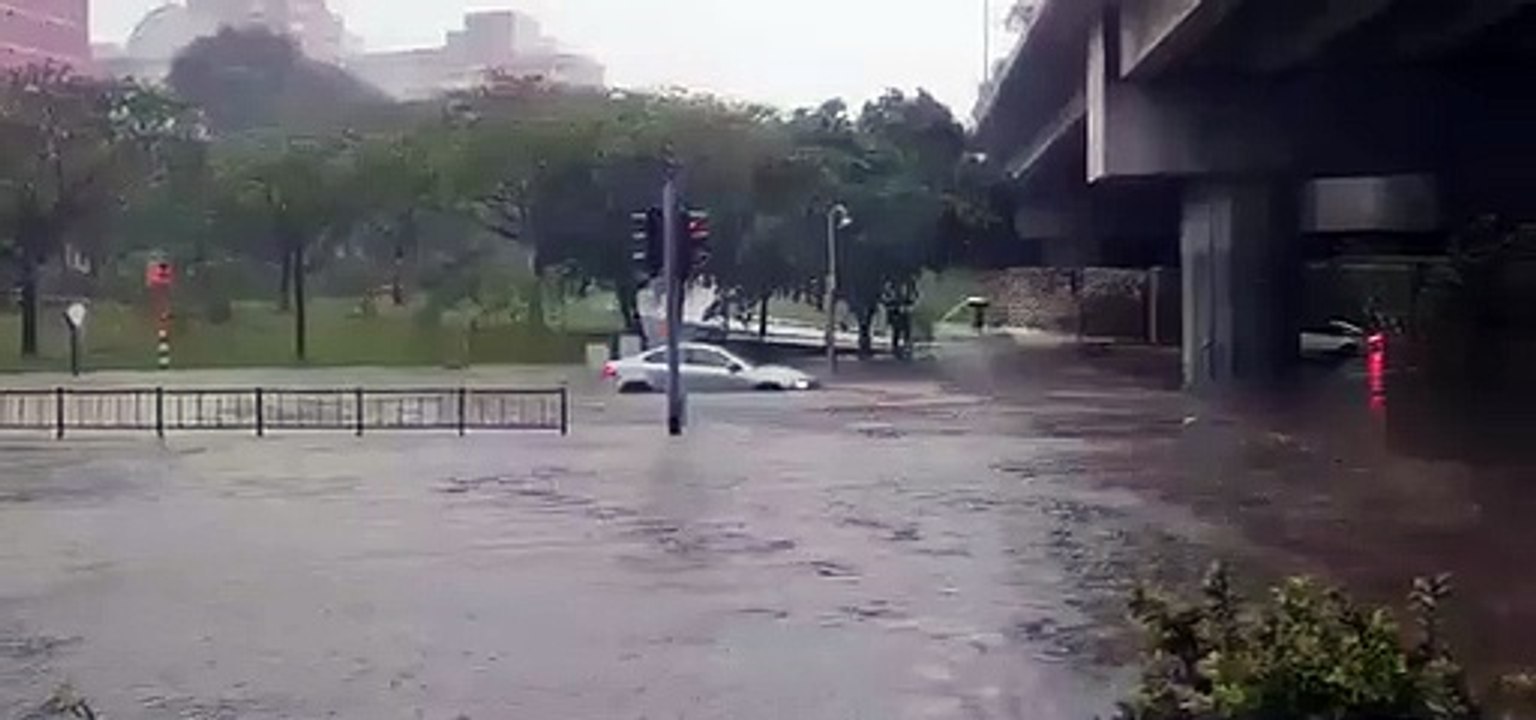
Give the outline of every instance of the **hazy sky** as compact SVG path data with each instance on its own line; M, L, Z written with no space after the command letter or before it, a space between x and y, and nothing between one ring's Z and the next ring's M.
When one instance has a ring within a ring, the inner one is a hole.
M511 8L529 11L543 22L546 31L571 49L592 54L608 66L610 83L628 88L679 85L788 106L814 103L836 95L860 101L890 86L927 88L963 116L968 116L982 69L983 0L331 0L331 6L345 14L350 29L363 37L371 49L439 44L444 31L457 26L466 9ZM93 0L93 31L98 41L121 41L145 12L166 0Z

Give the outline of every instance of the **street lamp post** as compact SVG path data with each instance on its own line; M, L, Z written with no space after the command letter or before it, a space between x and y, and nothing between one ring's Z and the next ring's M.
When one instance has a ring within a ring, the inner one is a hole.
M830 371L836 372L837 366L836 306L839 276L837 238L838 230L849 227L852 223L852 218L846 206L840 203L832 206L827 213L827 241L828 271L825 283L824 307L826 314L825 338L827 359Z
M993 18L991 0L983 0L983 67L982 82L983 86L989 85L991 81L992 63L992 26ZM983 92L989 91L984 88Z

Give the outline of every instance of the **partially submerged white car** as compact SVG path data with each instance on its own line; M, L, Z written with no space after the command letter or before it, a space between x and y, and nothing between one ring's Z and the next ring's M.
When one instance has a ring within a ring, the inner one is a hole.
M756 366L721 347L698 343L681 344L680 371L684 387L691 392L776 391L803 391L819 388L819 382L813 376L793 368L769 365ZM620 392L633 393L663 391L667 386L667 349L659 348L631 357L606 363L603 369L603 377L613 382Z
M1380 351L1386 344L1386 334L1370 333L1358 325L1342 319L1335 319L1322 326L1305 329L1301 336L1301 352L1303 357L1320 358L1352 358L1366 353Z

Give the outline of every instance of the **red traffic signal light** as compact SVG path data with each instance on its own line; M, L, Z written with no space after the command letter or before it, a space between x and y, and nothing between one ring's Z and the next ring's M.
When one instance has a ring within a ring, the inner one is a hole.
M686 213L687 220L686 225L688 238L696 242L706 242L711 238L710 219L710 214L704 211L691 210Z
M710 214L705 211L680 208L680 239L678 271L679 277L685 280L698 272L708 264L711 255L710 244L711 237Z

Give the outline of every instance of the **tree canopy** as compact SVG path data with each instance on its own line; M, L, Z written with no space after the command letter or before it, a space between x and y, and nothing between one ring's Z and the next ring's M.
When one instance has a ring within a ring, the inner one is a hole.
M218 132L236 132L266 127L311 128L335 123L342 114L359 106L384 105L389 101L382 92L340 68L305 57L290 39L260 28L224 29L216 35L196 40L175 58L167 82L177 95L203 110L212 129Z
M303 357L306 276L338 261L369 270L368 288L387 286L397 305L419 292L490 292L468 276L521 256L546 287L580 294L599 289L616 293L623 322L636 327L641 277L631 255L629 216L657 204L664 175L675 167L688 204L711 212L714 253L698 277L732 302L757 305L776 295L819 300L827 269L825 217L833 205L847 206L855 222L838 234L843 278L837 302L845 303L865 334L883 303L911 301L920 272L946 264L988 224L990 207L984 186L966 166L964 132L949 110L927 93L891 91L854 112L840 99L790 113L698 95L580 91L506 79L423 103L387 103L377 92L340 71L302 57L289 41L258 31L227 31L194 44L178 58L168 83L178 99L142 87L84 80L62 72L12 79L3 87L0 141L7 150L0 163L0 232L21 275L58 253L73 232L100 246L103 257L152 251L170 255L207 277L216 267L239 265L272 277L280 306L295 309L295 354ZM85 233L86 219L95 217L112 227ZM207 293L229 290L205 279ZM56 155L64 171L48 171Z
M132 84L107 83L76 75L56 66L34 66L11 71L0 80L0 239L20 289L22 312L22 355L37 354L38 267L70 250L96 257L112 252L98 229L136 197L165 182L168 176L197 161L197 147L203 135L201 125L185 106L153 90Z

